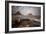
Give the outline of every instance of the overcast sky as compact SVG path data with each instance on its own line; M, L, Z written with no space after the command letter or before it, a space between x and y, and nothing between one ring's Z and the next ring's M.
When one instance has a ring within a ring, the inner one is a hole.
M41 8L40 7L36 7L26 6L14 6L12 7L13 11L13 14L17 12L17 11L21 11L19 12L24 15L29 15L27 14L32 13L32 15L36 16L40 15Z

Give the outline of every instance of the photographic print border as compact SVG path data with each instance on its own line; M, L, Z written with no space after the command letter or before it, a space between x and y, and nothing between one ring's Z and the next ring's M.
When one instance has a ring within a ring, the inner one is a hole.
M14 1L5 1L5 33L12 33L23 32L31 32L40 31L44 31L45 29L45 3L42 3L38 2L40 3L36 2L26 2ZM26 4L34 4L43 5L43 29L35 30L31 30L19 31L9 31L9 3L15 3Z

